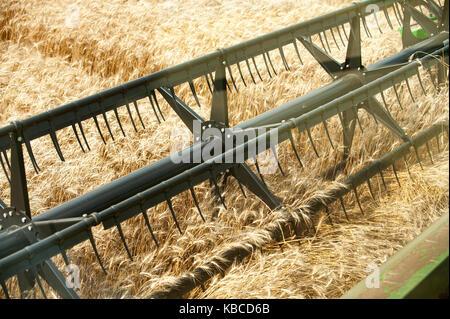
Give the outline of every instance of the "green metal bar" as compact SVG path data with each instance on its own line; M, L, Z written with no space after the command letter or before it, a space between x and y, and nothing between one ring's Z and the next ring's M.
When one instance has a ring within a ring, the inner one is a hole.
M448 212L434 223L425 231L392 257L384 264L380 267L379 272L380 276L379 287L368 288L366 283L367 278L361 281L353 288L341 297L343 299L397 299L438 298L443 296L448 291L449 283L449 214Z

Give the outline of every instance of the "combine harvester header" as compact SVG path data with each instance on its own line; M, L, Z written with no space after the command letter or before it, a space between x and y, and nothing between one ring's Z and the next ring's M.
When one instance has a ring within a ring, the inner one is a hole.
M332 148L336 147L326 121L337 116L342 127L344 146L341 162L329 170L326 177L332 179L348 160L356 126L363 130L359 110L366 112L400 139L401 145L361 171L348 177L344 184L349 187L336 190L326 201L311 200L309 212L298 210L297 214L316 214L338 199L345 213L342 197L353 191L359 205L357 188L366 182L372 194L370 178L380 173L391 167L397 175L395 163L413 152L420 162L420 147L425 146L431 160L430 141L448 130L448 121L437 124L422 132L406 132L392 115L384 92L393 87L400 107L402 107L397 86L404 83L414 101L410 81L417 80L426 95L421 72L427 72L437 91L448 81L449 1L442 4L432 1L371 0L356 3L346 8L241 43L143 77L0 128L0 165L11 186L11 194L9 206L0 200L0 284L8 297L7 281L17 275L21 293L35 288L36 282L44 297L43 279L63 298L79 298L74 290L65 286L65 279L49 258L60 254L68 265L66 250L84 241L89 241L101 267L106 272L97 250L91 228L101 223L105 229L116 227L129 257L133 258L122 231L121 223L138 215L143 217L155 243L159 245L146 212L159 203L167 202L176 227L182 232L170 199L183 192L189 191L202 218L202 214L193 186L209 180L221 202L226 206L218 184L221 177L234 176L245 196L245 188L255 194L272 210L279 210L286 215L285 231L299 220L286 211L282 200L273 195L267 186L259 169L256 155L269 149L274 153L280 172L285 175L276 153L275 145L289 140L301 168L304 164L293 139L292 130L307 134L315 153L319 156L310 129L315 126L323 125ZM125 135L117 108L125 107L136 131L139 123L145 129L138 102L147 98L159 123L165 120L159 103L162 97L194 135L200 133L203 139L178 154L179 158L191 159L176 163L173 156L162 159L130 174L45 212L35 215L29 203L24 158L24 149L30 158L36 174L42 169L33 152L31 141L49 136L60 160L65 161L56 133L70 127L83 153L91 149L83 127L83 121L93 119L101 140L106 144L105 133L100 128L98 117L104 119L109 135L115 140L106 113L113 112L121 131ZM332 81L323 87L232 127L229 122L227 91L238 90L238 77L245 87L278 74L273 62L273 54L279 54L285 70L292 70L284 52L287 46L292 46L302 64L299 46L303 46L329 75ZM362 31L370 38L374 32L384 33L377 20L383 14L391 29L400 28L403 48L399 53L366 67L362 64L361 39ZM231 262L218 262L215 272L195 269L194 276L187 275L180 278L178 284L153 296L157 298L182 296L230 266L233 260L243 258L251 252L235 250L224 257ZM204 119L176 95L177 86L187 83L197 104L201 108L194 81L205 79L212 96L210 119ZM339 63L331 54L331 41L341 50L346 50L345 60ZM193 162L195 154L217 149L221 151L203 161ZM371 30L366 18L373 15L379 30ZM255 159L257 174L252 171L244 160ZM236 138L241 131L255 133L245 139ZM259 68L255 60L260 55L264 62L264 68ZM273 231L274 241L281 236L282 230ZM131 106L136 110L137 118L132 117ZM194 123L200 123L200 132L196 132ZM208 131L220 132L204 138Z

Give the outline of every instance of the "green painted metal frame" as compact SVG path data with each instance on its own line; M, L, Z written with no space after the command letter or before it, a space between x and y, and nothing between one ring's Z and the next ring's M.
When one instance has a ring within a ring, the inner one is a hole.
M449 214L448 212L434 223L420 235L398 252L380 267L380 283L379 288L367 288L365 279L360 282L353 288L341 297L344 299L408 299L437 298L448 297L449 277Z

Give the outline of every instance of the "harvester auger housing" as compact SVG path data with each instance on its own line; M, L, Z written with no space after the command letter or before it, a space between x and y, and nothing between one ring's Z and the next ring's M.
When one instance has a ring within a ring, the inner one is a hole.
M138 215L143 217L155 243L159 245L147 216L147 209L166 201L177 228L182 233L170 198L189 190L203 219L193 186L209 180L221 202L225 206L219 183L219 176L234 176L244 194L244 187L257 196L272 210L284 210L283 201L271 193L260 172L256 158L257 175L245 162L256 155L251 150L265 151L269 149L274 153L280 172L284 174L273 144L289 140L300 166L305 165L292 137L292 130L307 134L315 153L319 156L311 132L312 127L323 124L332 149L336 142L331 139L326 121L337 116L342 126L343 144L342 162L325 174L331 179L343 167L349 156L356 127L364 131L358 115L361 109L399 138L401 146L347 179L344 183L350 187L336 190L327 201L312 201L308 214L314 214L338 199L346 212L341 198L352 190L358 199L357 187L367 182L370 189L370 178L390 167L396 172L395 163L413 151L420 162L419 147L426 145L429 155L429 141L448 130L448 121L437 124L413 137L409 136L392 115L384 96L386 89L393 88L401 105L396 86L405 82L413 99L409 80L417 78L425 94L420 71L428 72L437 91L448 81L448 33L449 1L439 4L431 0L369 0L250 40L140 78L0 128L0 163L11 188L10 205L0 200L0 282L5 294L9 296L6 281L17 275L21 293L38 286L44 296L43 279L63 298L78 298L76 292L65 284L65 278L49 258L60 254L69 265L66 251L81 242L89 240L102 270L106 272L97 250L91 227L102 223L105 229L116 227L129 257L133 258L122 231L121 223ZM165 100L189 129L195 134L194 121L200 122L201 137L210 128L221 133L212 135L179 152L179 157L191 160L175 163L172 156L165 158L90 192L35 216L29 202L24 157L24 148L37 174L41 169L30 142L49 135L60 161L65 161L56 133L68 127L72 129L82 152L90 151L90 146L83 128L83 121L93 119L101 139L106 144L105 133L101 131L97 117L103 118L110 136L114 139L106 114L112 111L125 137L117 108L125 106L136 131L138 121L145 130L138 103L142 99L148 99L158 123L164 120L157 94ZM332 81L323 87L232 127L229 122L227 92L239 89L231 68L236 66L243 84L250 85L243 75L247 69L253 82L263 81L263 70L257 68L255 57L262 55L267 75L277 76L270 53L277 50L286 71L291 69L283 48L291 44L302 63L299 46L303 46L330 76ZM362 65L361 32L373 37L366 18L373 14L382 33L374 7L378 8L393 30L395 19L402 30L403 50L370 66ZM197 78L205 79L212 95L210 118L204 119L176 95L175 86L187 83L197 104L201 107L194 83ZM210 279L213 273L197 269L195 275L182 277L177 285L153 296L158 297L180 297ZM345 61L339 62L331 56L330 35L338 48L346 48ZM192 161L196 153L217 148L221 153L200 162ZM427 37L421 40L414 35L412 20L426 31ZM251 131L255 135L239 142L233 135L243 131ZM233 251L226 258L243 258L249 251ZM288 228L296 219L288 216L284 227ZM130 105L134 107L138 118L133 118ZM231 148L225 147L227 139L232 139ZM321 46L312 41L318 34ZM242 153L244 161L235 160ZM224 263L222 269L232 264ZM274 239L281 235L274 232ZM343 25L349 25L349 33Z

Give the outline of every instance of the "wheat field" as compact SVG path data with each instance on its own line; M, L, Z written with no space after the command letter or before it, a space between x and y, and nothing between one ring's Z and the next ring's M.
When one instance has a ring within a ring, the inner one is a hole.
M134 260L130 262L116 229L103 230L99 225L93 231L99 253L108 273L104 275L89 244L85 242L68 251L70 262L79 266L81 279L79 294L82 298L147 298L171 285L180 277L209 262L231 247L251 243L260 248L239 263L234 263L222 276L214 276L203 288L196 288L184 298L338 298L367 275L365 270L368 264L381 264L449 210L449 161L447 137L440 136L441 153L434 155L434 164L425 159L423 171L413 156L408 158L411 175L402 163L398 165L401 188L397 185L394 175L387 170L384 175L389 191L383 191L380 178L371 179L377 196L373 201L366 186L360 188L360 200L366 214L362 216L352 195L344 198L350 220L346 220L339 205L330 206L334 226L329 225L324 214L314 217L315 229L274 243L265 229L281 217L250 194L245 199L232 179L223 190L227 210L221 206L207 182L194 187L207 222L202 221L188 191L171 199L184 234L179 234L166 202L148 210L151 226L161 246L156 247L142 217L136 217L121 224ZM208 0L124 1L2 0L0 11L0 128L17 119L22 119L202 55L350 5L354 1L340 0L309 1L303 0L274 0L228 1ZM60 162L48 136L32 142L34 153L42 171L36 175L26 155L26 166L32 214L37 215L170 155L171 150L176 141L170 138L174 129L184 125L167 104L161 103L166 122L159 124L146 100L139 102L145 127L135 132L124 108L118 109L127 137L122 136L113 116L108 114L116 141L104 134L107 144L103 144L91 119L84 126L92 150L83 154L69 128L57 133L66 162ZM400 145L401 141L361 110L362 132L357 128L350 156L353 160L333 183L318 177L342 155L342 130L338 118L329 119L330 136L338 147L334 150L329 146L324 128L317 126L311 130L321 157L317 159L306 136L295 134L294 138L305 165L304 169L299 167L288 143L279 145L278 156L287 176L277 173L264 176L268 186L290 211L302 206L313 196L321 196L351 175ZM291 68L290 72L283 70L280 56L272 57L279 74L272 78L263 73L264 81L244 87L241 80L237 79L240 90L229 93L230 122L233 126L303 95L330 82L329 77L303 48L304 65L299 62L292 47L285 52ZM410 82L416 98L414 104L404 86L400 90L403 109L397 105L391 89L386 96L393 116L407 133L412 136L449 116L448 86L437 93L424 72L424 84L428 95L423 95L418 82ZM363 65L370 65L399 51L402 44L398 30L389 30L386 20L380 19L384 32L368 39L363 33ZM177 95L204 118L208 118L211 99L206 81L195 81L202 108L197 107L187 84L176 87ZM2 174L0 180L0 198L9 203L9 185ZM14 279L7 283L13 296L20 296ZM337 59L343 59L346 53L330 43ZM61 257L52 258L61 270L65 267ZM102 130L106 132L106 124L99 119ZM264 69L262 60L257 59L260 70ZM58 297L47 288L49 297Z

